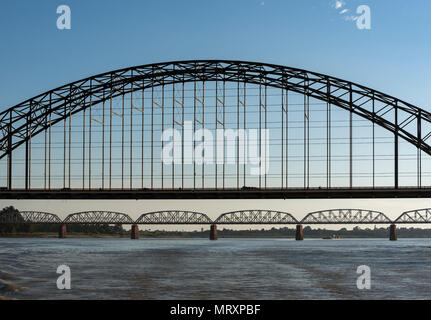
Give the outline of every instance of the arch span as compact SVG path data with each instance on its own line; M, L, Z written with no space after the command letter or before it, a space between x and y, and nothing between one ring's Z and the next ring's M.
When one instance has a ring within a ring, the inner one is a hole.
M0 215L0 223L9 224L28 224L26 223L35 224L59 224L63 221L56 215L51 213L36 211L20 211L19 214L4 214Z
M50 224L54 223L57 224L62 222L62 221L57 215L50 213L35 211L21 211L20 213L26 223L43 224L47 223Z
M137 224L210 224L214 222L210 219L207 215L203 213L189 211L175 210L167 210L163 211L149 212L141 215L135 222Z
M67 224L133 224L133 220L125 213L106 211L88 211L84 212L73 213L68 215L63 222Z
M220 128L226 129L229 121L225 119L225 106L230 98L223 93L223 98L217 96L218 84L233 83L238 85L236 98L228 102L236 104L235 129L246 128L246 110L253 110L246 107L246 83L259 87L258 116L259 130L267 126L267 87L281 90L281 102L277 106L280 116L277 122L280 126L281 144L274 140L278 146L276 158L281 158L280 173L281 178L274 188L282 190L288 187L287 140L288 114L287 105L290 92L304 96L303 122L304 126L304 189L310 188L309 113L309 98L322 102L329 106L335 106L350 114L350 139L348 188L354 188L353 176L352 115L356 116L391 133L394 139L388 146L393 149L393 189L399 189L399 137L418 150L417 190L404 190L403 195L416 196L416 192L430 193L430 190L421 190L421 151L431 156L431 147L427 140L431 137L431 113L400 99L352 82L331 76L297 68L257 62L222 60L191 60L158 63L131 67L99 74L61 86L26 100L0 113L0 160L7 157L7 189L13 191L14 171L19 171L20 179L24 180L24 191L17 196L38 198L46 196L31 186L32 139L45 132L45 149L38 160L44 176L39 178L39 189L51 190L51 128L64 121L63 136L59 144L64 147L61 171L58 179L63 181L62 186L52 188L67 191L78 187L72 186L75 172L70 166L78 166L70 160L72 152L71 145L71 119L78 114L84 118L83 123L82 144L77 148L82 149L82 180L82 189L97 190L88 196L97 197L103 190L112 190L116 188L111 181L111 166L109 170L109 183L104 181L108 169L103 168L98 176L103 180L98 190L92 183L92 159L96 158L101 166L107 165L107 159L98 159L91 153L91 123L103 126L102 135L105 139L105 103L111 104L110 118L114 113L121 125L121 174L114 172L113 176L121 176L121 183L117 188L122 190L126 189L125 182L124 146L130 147L130 190L138 189L133 183L132 170L136 172L133 151L133 122L131 118L125 121L124 98L129 96L130 105L127 112L142 112L141 126L151 131L151 169L144 165L144 146L139 155L142 161L140 169L149 173L142 173L140 189L168 189L163 176L166 170L153 170L154 120L154 108L163 114L156 124L163 126L165 122L165 96L163 91L161 101L153 97L154 89L172 85L172 118L166 118L173 127L184 127L185 115L184 84L201 82L203 97L195 96L189 100L195 109L193 124L196 128L205 129L205 115L211 112L211 122L215 129ZM202 167L202 183L196 183L196 172L184 178L184 168L177 169L172 165L171 172L182 170L181 186L177 186L173 177L169 189L205 190L204 171ZM204 83L216 83L214 105L205 113ZM251 190L242 190L242 187L250 187L245 178L240 182L241 175L239 165L236 169L236 186L231 188L242 192L236 196L258 197ZM336 190L331 184L331 146L326 149L326 174L326 188ZM151 91L151 123L144 119L144 99L144 90ZM17 154L24 158L25 168L13 171L13 154L22 145L25 151ZM96 119L91 113L92 107L103 104L103 118ZM112 110L112 98L123 98L122 112ZM217 184L222 170L215 168L214 190L226 187ZM142 105L137 105L133 97L134 92L142 92ZM175 84L182 84L183 98L176 98ZM124 124L130 125L130 143L125 140ZM267 189L267 178L262 183L261 178L254 188ZM89 109L87 117L90 133L85 132L85 112ZM374 176L374 154L373 150L373 171L372 193L376 195ZM327 120L327 144L330 145L331 134ZM151 186L145 186L143 181L151 174ZM105 140L103 145L98 157L105 157ZM353 197L355 193L350 192L345 196L338 192L338 197ZM153 183L153 174L160 175L161 179ZM129 197L142 197L143 193L132 193ZM142 145L146 144L144 130L142 128ZM186 187L185 182L193 180L193 187ZM109 143L111 148L113 134L111 129ZM320 181L317 193L322 196ZM264 100L260 88L265 87ZM69 197L73 197L74 193L65 193ZM401 196L391 192L389 196ZM109 166L113 157L110 152ZM196 104L201 110L196 113ZM64 197L60 192L55 197ZM108 126L113 127L112 118ZM9 197L6 192L0 196ZM381 197L388 196L382 191ZM260 113L265 113L264 121ZM84 197L79 192L76 197ZM177 112L181 120L177 121ZM216 197L215 191L210 196ZM364 194L362 190L356 194ZM223 166L223 180L225 171Z
M278 211L268 210L241 210L239 211L229 212L221 214L215 221L214 223L219 224L296 224L299 222L290 213Z
M388 224L393 222L384 213L376 211L371 210L357 209L331 209L325 210L312 212L308 214L301 220L300 224Z
M324 101L340 107L381 126L416 146L431 156L431 147L425 141L431 136L431 132L408 132L408 125L412 122L431 122L431 116L429 112L397 98L355 83L326 75L301 69L265 63L224 60L189 60L150 64L115 70L76 81L51 90L24 101L0 113L0 159L33 136L62 120L93 105L130 92L162 85L182 82L203 81L226 81L251 83L286 89ZM369 110L373 101L379 101L385 105L381 110ZM397 113L397 122L392 122L383 117L390 111ZM48 124L48 114L52 116ZM401 117L401 113L405 113L405 117Z
M394 223L412 223L416 224L425 223L431 223L431 208L425 208L423 209L419 209L407 211L403 212L395 221Z

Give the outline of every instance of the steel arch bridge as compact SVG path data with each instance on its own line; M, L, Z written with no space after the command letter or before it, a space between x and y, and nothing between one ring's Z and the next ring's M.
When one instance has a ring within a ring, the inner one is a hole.
M278 65L254 62L219 60L194 60L150 64L117 70L82 79L48 91L0 112L0 161L3 183L0 198L249 198L408 197L431 196L431 189L424 179L431 175L423 171L423 161L428 161L431 150L428 140L431 136L431 113L395 97L355 83L315 72ZM179 162L166 163L157 157L168 144ZM215 147L210 153L211 139L207 139L209 132L222 131L222 136L215 135ZM174 129L168 142L161 138L166 129ZM246 159L251 150L256 154L253 160ZM225 137L229 130L236 130L234 136ZM256 165L258 174L251 174ZM269 130L269 139L263 130ZM266 168L266 156L270 162Z
M140 216L135 222L135 224L213 224L212 220L205 214L197 212L187 211L173 210L175 211L161 211L145 213Z
M173 224L266 224L302 224L306 225L313 224L394 224L424 224L431 223L431 208L426 208L407 211L403 212L400 216L393 220L389 218L382 212L364 209L330 209L312 212L308 213L303 219L299 220L289 213L280 211L256 209L232 211L220 214L214 221L204 213L190 211L174 210L168 210L143 213L135 220L125 213L106 211L101 210L80 212L70 214L64 219L59 218L56 214L37 211L22 211L17 214L5 213L0 214L0 224L124 224L128 225L139 224L150 224L154 225Z
M80 212L71 214L66 217L63 222L65 224L133 224L134 222L128 215L124 213L105 211L87 211L85 212Z
M267 210L241 210L239 211L229 212L221 214L213 223L220 224L298 224L298 221L289 213L277 211Z
M360 209L331 209L313 212L308 214L301 220L300 224L391 224L392 222L384 213L376 211Z

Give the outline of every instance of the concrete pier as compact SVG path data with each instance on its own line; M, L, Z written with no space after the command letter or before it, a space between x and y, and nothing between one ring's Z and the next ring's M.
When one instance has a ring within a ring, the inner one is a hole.
M212 240L216 240L218 239L217 230L217 226L216 224L212 224L210 228L210 234L209 239Z
M133 224L131 228L131 239L139 239L139 230L138 225L134 224Z
M395 224L391 224L389 229L390 233L389 239L392 241L396 241L397 239L397 235L396 226Z
M66 226L67 225L63 224L61 226L60 224L58 237L61 238L65 238L66 236Z
M303 226L301 225L297 225L296 228L296 232L295 239L299 241L299 240L303 240L304 239L303 234Z

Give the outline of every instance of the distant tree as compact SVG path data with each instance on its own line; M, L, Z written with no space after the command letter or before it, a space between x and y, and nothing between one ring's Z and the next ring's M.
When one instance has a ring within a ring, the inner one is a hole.
M24 221L23 217L20 215L19 211L12 206L11 206L3 208L0 212L0 234L7 234L19 232L24 232L26 228L28 228L29 227L21 223L25 222ZM11 222L13 223L8 223Z

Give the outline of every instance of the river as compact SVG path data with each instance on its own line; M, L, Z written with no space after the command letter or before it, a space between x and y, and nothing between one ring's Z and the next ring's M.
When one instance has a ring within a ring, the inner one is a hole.
M392 242L386 239L342 239L338 240L306 239L300 242L289 239L221 239L214 241L203 239L148 239L132 240L124 238L0 238L0 297L22 299L431 299L431 239L402 239ZM67 265L71 271L71 290L57 290L58 265ZM370 267L371 289L357 289L357 268L360 264Z

